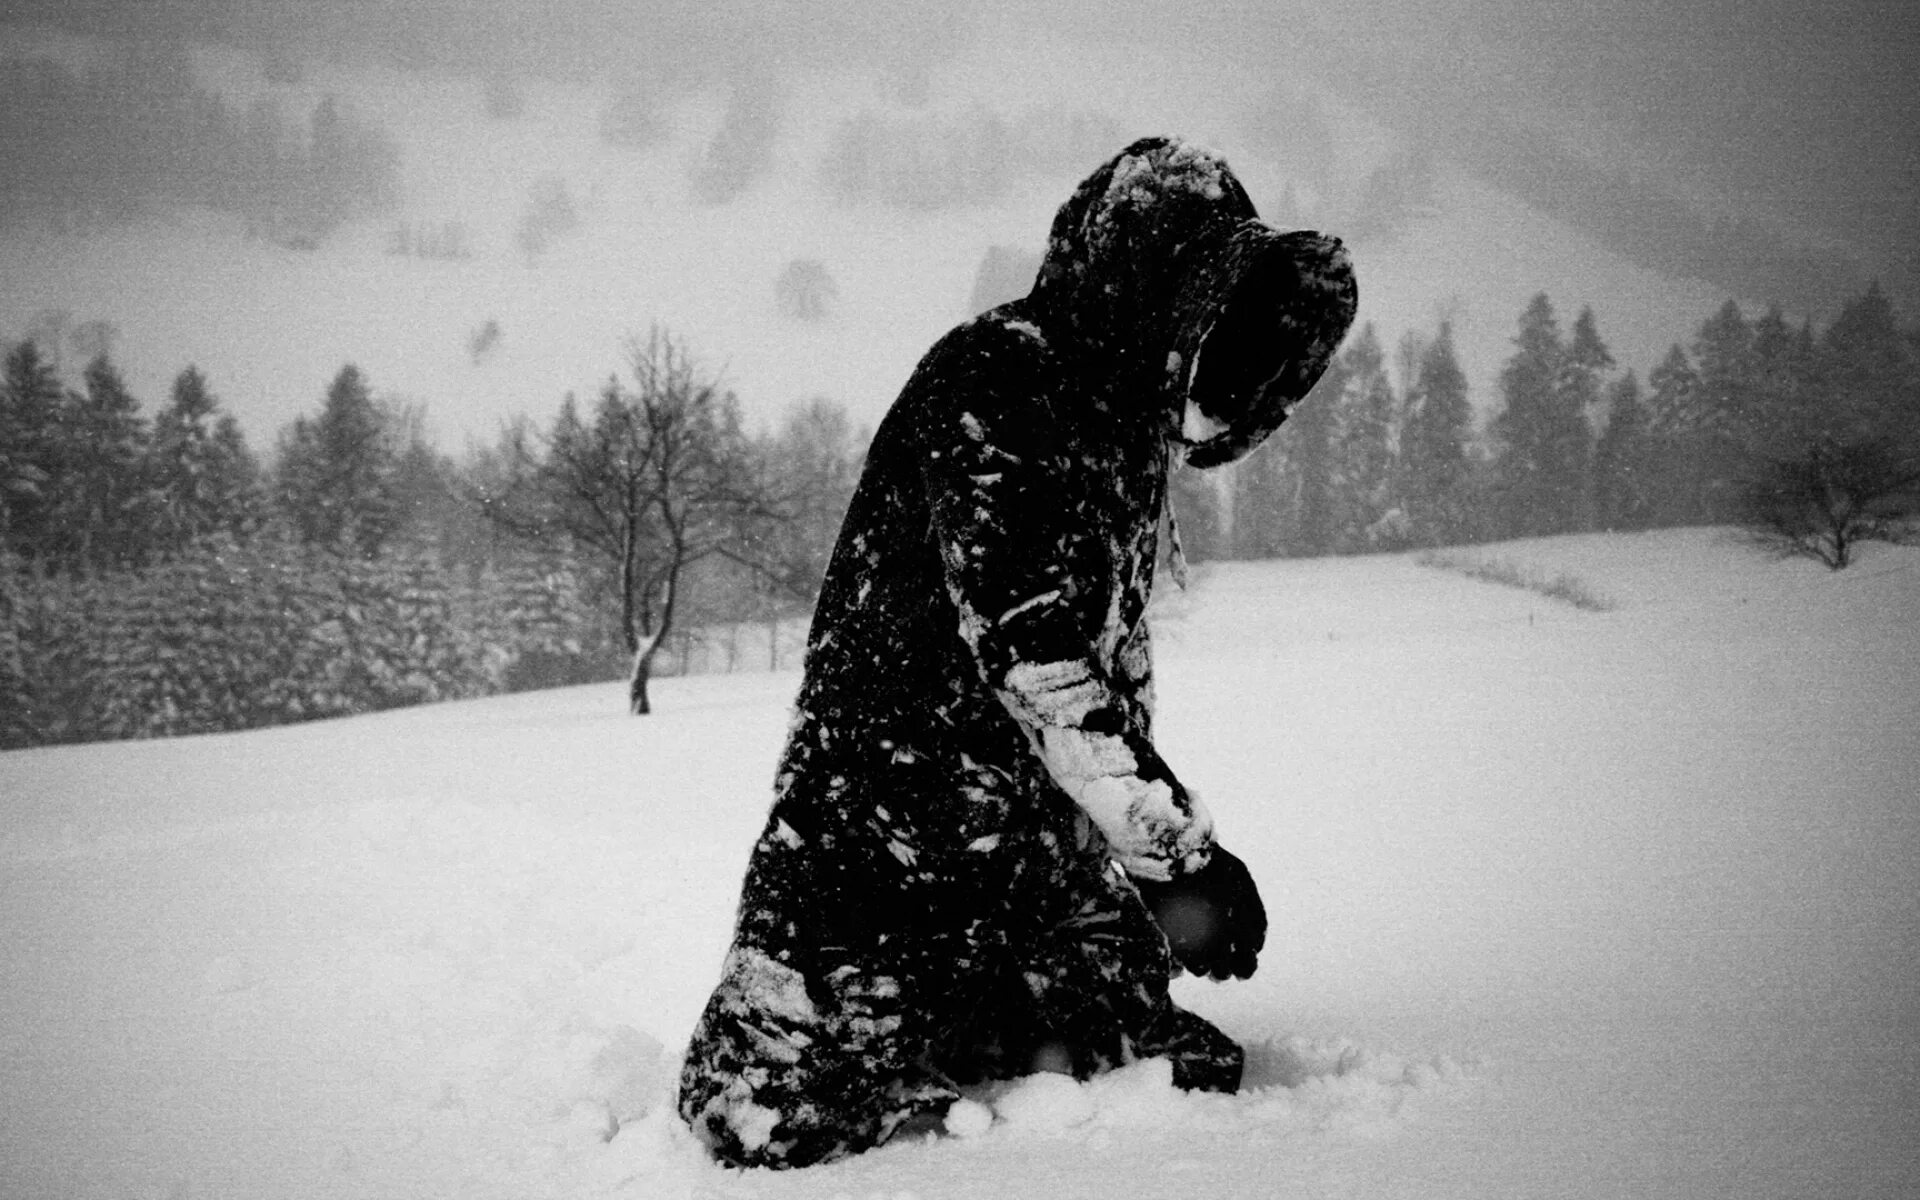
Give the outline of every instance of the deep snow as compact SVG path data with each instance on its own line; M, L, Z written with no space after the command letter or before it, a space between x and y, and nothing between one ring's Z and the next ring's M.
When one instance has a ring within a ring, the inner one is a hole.
M107 1197L864 1197L1453 1196L1896 1197L1920 1193L1920 799L1920 550L1876 546L1849 572L1757 558L1721 530L1538 540L1459 552L1580 578L1618 604L1603 614L1416 564L1415 555L1210 567L1157 613L1162 743L1261 882L1274 923L1262 972L1248 984L1177 983L1176 994L1252 1046L1247 1089L1233 1097L1183 1095L1153 1061L1086 1085L1040 1076L983 1093L940 1139L910 1139L844 1164L783 1175L730 1173L706 1163L664 1105L674 1057L717 973L745 854L762 818L794 673L662 680L655 717L626 718L617 685L502 698L250 734L0 754L0 1194L11 1200Z

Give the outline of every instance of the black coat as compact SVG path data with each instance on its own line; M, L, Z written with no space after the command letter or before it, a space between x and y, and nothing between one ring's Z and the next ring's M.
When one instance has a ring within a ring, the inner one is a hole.
M1151 745L1151 662L1146 623L1170 461L1180 452L1200 466L1233 460L1260 442L1320 375L1351 320L1357 292L1340 243L1313 233L1280 234L1256 221L1251 200L1219 159L1166 138L1137 142L1083 183L1059 213L1033 293L960 326L931 348L878 429L822 589L773 817L796 829L841 830L868 815L843 809L829 781L927 758L962 777L963 760L996 768L1023 798L1058 789L1079 802L1130 872L1154 878L1200 865L1210 845L1211 823ZM974 840L995 830L955 813L956 831Z
M907 1114L952 1097L951 1077L1031 1068L1037 1048L1066 1043L1076 1073L1166 1053L1182 1086L1234 1087L1241 1055L1229 1038L1168 1000L1169 946L1114 862L1136 880L1167 880L1200 871L1214 853L1211 818L1154 750L1148 610L1169 467L1177 455L1203 466L1229 461L1259 443L1319 376L1352 318L1356 291L1344 251L1333 238L1269 230L1220 159L1166 138L1137 142L1086 180L1060 210L1033 293L954 329L928 352L877 431L823 584L772 810L750 860L733 945L683 1066L679 1107L703 1138L729 1161L794 1166L883 1141Z

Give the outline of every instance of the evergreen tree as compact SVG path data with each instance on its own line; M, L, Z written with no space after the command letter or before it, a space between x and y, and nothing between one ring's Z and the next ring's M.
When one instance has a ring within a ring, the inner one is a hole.
M392 467L387 486L395 524L388 545L403 541L420 550L429 550L444 559L474 560L476 548L470 543L479 530L468 501L457 486L455 466L428 443L420 412L388 412L386 435L392 452Z
M1697 519L1716 522L1735 518L1738 511L1738 485L1754 452L1757 431L1755 422L1756 368L1753 331L1736 303L1730 299L1699 329L1691 349L1698 382L1692 397L1694 407L1690 453L1699 478Z
M1844 436L1887 436L1920 444L1920 396L1916 396L1915 362L1909 357L1908 340L1900 331L1890 301L1876 281L1863 294L1847 302L1820 340L1817 366L1821 387L1828 393L1835 423Z
M393 486L398 457L388 433L389 419L373 401L367 382L357 366L348 364L335 376L317 419L299 418L282 440L276 474L276 499L304 543L374 558L400 523Z
M1450 323L1443 321L1435 339L1425 345L1418 360L1411 390L1412 406L1401 440L1404 488L1414 539L1429 546L1454 544L1471 538L1469 523L1470 464L1467 456L1473 421L1467 380L1456 356Z
M146 474L156 513L156 540L162 552L176 552L195 540L220 532L240 536L256 518L259 501L258 467L233 416L220 413L218 403L199 369L189 366L175 378L169 405L156 418Z
M1321 379L1291 415L1283 430L1292 429L1293 437L1280 448L1284 456L1274 465L1290 468L1286 473L1296 479L1293 528L1281 524L1287 554L1298 556L1324 555L1336 549L1337 489L1335 440L1340 429L1341 403L1352 384L1352 370L1346 354L1335 357Z
M1500 382L1504 406L1492 425L1499 445L1495 469L1499 531L1506 536L1535 536L1579 529L1590 491L1592 434L1584 411L1576 406L1583 400L1582 390L1568 387L1569 372L1580 370L1560 332L1549 298L1543 293L1535 295L1520 320L1515 352L1503 369Z
M1605 429L1598 442L1594 460L1596 527L1605 530L1648 528L1654 510L1648 474L1647 412L1635 374L1629 371L1608 389L1608 417Z
M1299 544L1302 540L1299 506L1302 474L1296 463L1301 437L1312 433L1315 426L1331 427L1318 415L1301 423L1308 410L1301 407L1269 438L1240 461L1225 469L1230 490L1227 556L1244 560L1262 560L1290 553L1317 553ZM1315 465L1324 470L1327 461L1326 442L1320 441Z
M1583 307L1572 330L1560 383L1562 410L1578 421L1577 442L1568 441L1565 463L1578 482L1570 530L1591 529L1595 523L1593 416L1601 403L1605 373L1614 367L1614 357L1600 337L1591 307ZM1569 425L1569 439L1575 439L1576 431Z
M1346 355L1336 356L1308 395L1292 410L1279 430L1232 469L1230 554L1237 559L1260 559L1285 556L1311 557L1333 552L1334 546L1335 496L1335 438L1349 375Z
M1806 443L1815 434L1820 418L1812 376L1815 364L1816 348L1810 324L1796 330L1786 320L1778 304L1773 306L1752 325L1750 392L1748 404L1749 453L1769 457Z
M1358 552L1394 544L1399 538L1395 520L1396 500L1393 494L1395 420L1397 402L1386 368L1385 355L1374 327L1369 322L1345 352L1347 386L1342 393L1333 445L1334 547L1343 552Z
M33 340L23 341L14 347L5 359L4 378L0 378L0 542L27 560L41 560L48 554L53 522L53 489L58 468L63 391L57 374Z
M19 583L20 565L0 541L0 751L33 744L44 739L33 720L33 699L21 632L25 623L24 600Z
M1703 481L1696 447L1700 439L1699 378L1685 351L1676 342L1650 374L1646 421L1646 447L1642 457L1651 524L1662 526L1686 525L1704 520Z
M99 567L136 565L149 554L152 511L140 469L148 452L149 434L137 400L129 393L119 372L104 354L90 362L83 375L83 390L67 396L60 470L54 502L58 529L56 557L65 564Z
M606 640L592 590L579 567L583 555L564 534L507 547L482 574L479 611L473 625L486 650L485 666L502 689L516 691L609 680L620 676L621 650Z

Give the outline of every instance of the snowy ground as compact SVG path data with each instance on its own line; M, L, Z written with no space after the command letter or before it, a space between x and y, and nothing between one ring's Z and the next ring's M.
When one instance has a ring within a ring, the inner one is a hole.
M1845 574L1754 557L1713 530L1537 541L1464 552L1579 578L1617 604L1603 614L1416 564L1412 557L1214 567L1160 622L1162 742L1261 881L1275 923L1261 974L1248 984L1178 984L1179 996L1253 1047L1247 1089L1235 1097L1183 1095L1153 1062L1087 1085L1041 1076L990 1095L991 1125L784 1176L728 1173L706 1163L664 1105L674 1057L716 975L746 848L759 826L794 674L663 681L653 719L623 717L618 687L573 689L260 733L0 755L0 1195L12 1200L109 1197L1027 1197L1293 1196L1892 1197L1920 1194L1920 550L1877 547Z

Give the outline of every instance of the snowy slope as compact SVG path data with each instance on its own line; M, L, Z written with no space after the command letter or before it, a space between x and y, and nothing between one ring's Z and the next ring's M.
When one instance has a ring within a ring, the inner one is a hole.
M1162 742L1261 881L1275 923L1261 974L1247 984L1178 983L1176 992L1253 1048L1246 1090L1236 1097L1182 1095L1151 1062L1085 1086L1041 1076L984 1096L996 1118L986 1127L791 1175L729 1174L706 1163L663 1107L674 1058L717 971L745 853L761 819L794 674L663 680L654 718L625 718L617 689L594 686L249 734L0 755L0 1197L117 1197L1101 1197L1897 1197L1920 1191L1920 892L1920 550L1877 547L1847 573L1759 559L1717 531L1560 538L1462 552L1579 578L1617 603L1601 614L1397 557L1213 566L1158 616Z

